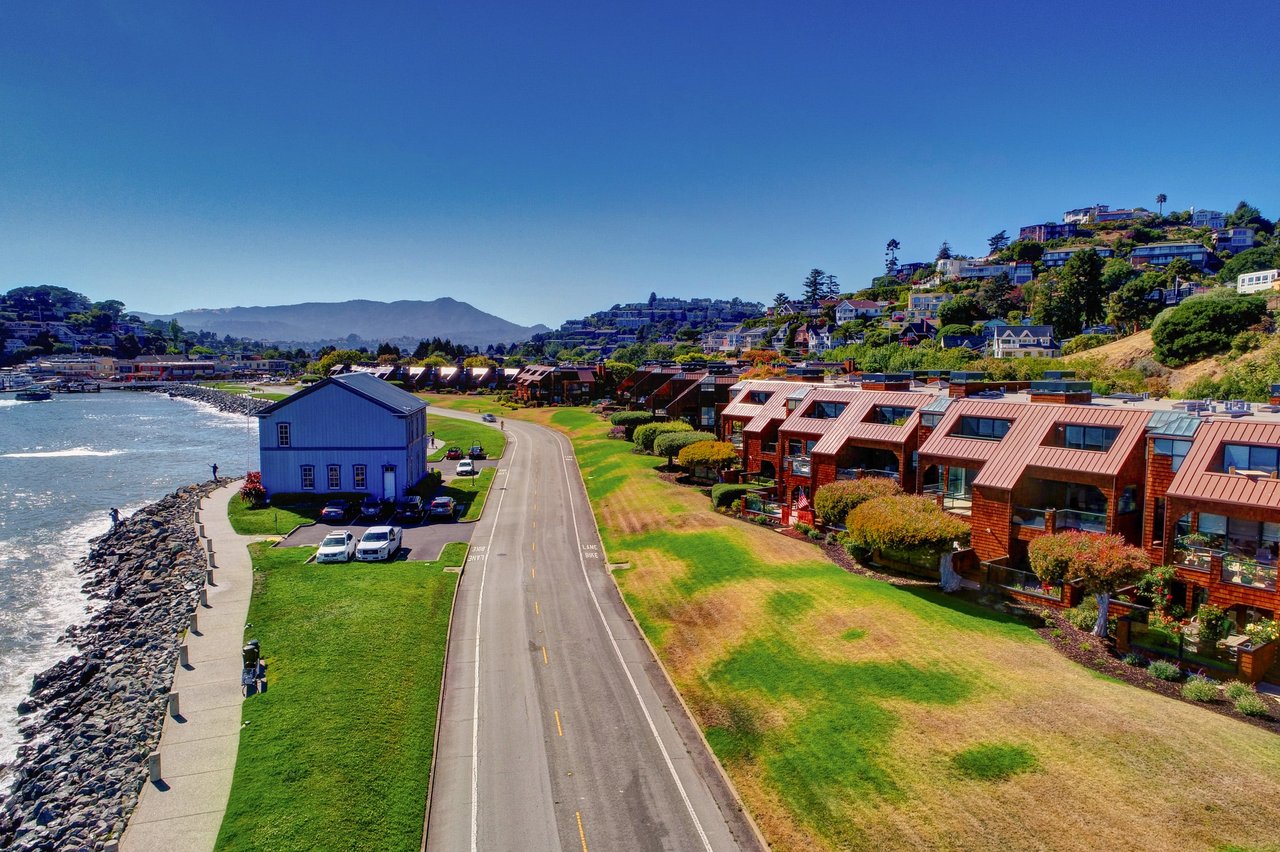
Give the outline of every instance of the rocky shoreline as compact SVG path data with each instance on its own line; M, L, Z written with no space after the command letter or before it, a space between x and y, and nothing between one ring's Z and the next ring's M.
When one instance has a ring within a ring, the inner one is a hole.
M241 394L233 394L212 388L180 383L164 383L146 387L142 390L160 393L166 393L170 396L184 398L207 404L221 411L246 415L252 415L271 405L271 402Z
M72 656L34 676L30 696L19 705L24 742L10 768L13 787L0 795L0 848L25 850L70 849L98 850L121 836L146 778L146 758L158 745L182 637L195 610L208 566L193 525L199 499L216 486L210 482L181 488L123 520L115 530L92 540L90 554L78 567L95 610L88 623L71 628L61 640L77 648Z

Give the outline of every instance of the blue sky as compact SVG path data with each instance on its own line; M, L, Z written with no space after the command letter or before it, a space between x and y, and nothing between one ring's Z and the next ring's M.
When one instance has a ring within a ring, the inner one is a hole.
M151 312L247 304L452 296L516 322L550 324L649 294L769 299L780 290L795 293L810 266L836 273L846 290L863 286L882 267L884 242L895 236L902 260L931 259L944 238L959 252L980 253L988 236L1094 202L1154 207L1154 194L1165 191L1171 208L1231 208L1244 197L1272 218L1280 216L1280 86L1274 42L1280 7L1267 3L888 3L865 7L852 3L203 3L77 2L0 4L0 288L50 282Z

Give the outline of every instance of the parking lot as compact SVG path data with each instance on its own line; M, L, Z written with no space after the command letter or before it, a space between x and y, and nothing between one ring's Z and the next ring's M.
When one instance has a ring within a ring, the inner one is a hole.
M404 525L384 520L373 521L358 518L339 523L318 522L313 525L300 527L281 542L281 546L317 546L331 530L349 529L357 539L371 526L386 525L401 526L403 530L402 549L397 558L429 561L437 559L445 544L452 542L469 542L475 525L471 523L441 522Z

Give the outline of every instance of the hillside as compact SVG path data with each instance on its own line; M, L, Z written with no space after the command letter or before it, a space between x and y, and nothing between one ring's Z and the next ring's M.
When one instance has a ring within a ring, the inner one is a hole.
M347 340L351 335L369 342L447 338L456 343L475 346L523 341L548 329L541 325L526 327L484 312L464 302L445 297L429 301L403 300L389 303L367 300L354 300L337 303L314 302L288 305L192 309L169 315L139 314L145 319L176 320L183 328L281 343L300 344Z
M1150 329L1135 334L1087 351L1064 357L1062 361L1066 364L1083 359L1102 359L1111 365L1122 369L1131 367L1138 361L1152 358L1153 346ZM1213 356L1170 371L1168 377L1170 389L1176 394L1181 392L1194 382L1202 378L1219 380L1227 373L1228 367L1234 367L1270 357L1270 353L1264 349L1248 353L1228 362L1223 356Z

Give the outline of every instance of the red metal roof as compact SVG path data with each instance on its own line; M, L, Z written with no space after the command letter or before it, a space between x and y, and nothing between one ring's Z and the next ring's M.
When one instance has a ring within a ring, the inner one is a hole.
M1221 464L1221 447L1223 443L1236 443L1275 446L1280 445L1280 424L1245 420L1210 420L1203 424L1194 437L1191 450L1168 488L1168 496L1234 505L1260 506L1280 509L1280 479L1274 479L1219 472Z
M1143 440L1151 411L1083 405L1021 404L966 399L951 405L933 433L920 449L921 464L955 461L977 463L982 468L973 484L1004 490L1012 489L1030 468L1049 474L1066 472L1115 477L1138 442ZM1053 429L1060 425L1117 426L1121 431L1107 451L1064 448L1047 444ZM963 415L1012 420L1009 430L1001 440L986 440L949 435Z
M882 405L917 409L931 400L933 395L916 392L866 391L851 389L818 389L806 396L779 428L779 433L786 432L820 437L811 453L818 455L836 455L851 438L859 445L879 445L889 447L901 447L918 425L918 415L914 414L901 425L865 422L868 415L876 405ZM846 407L840 415L830 418L817 418L802 416L815 401L833 401L846 403Z

